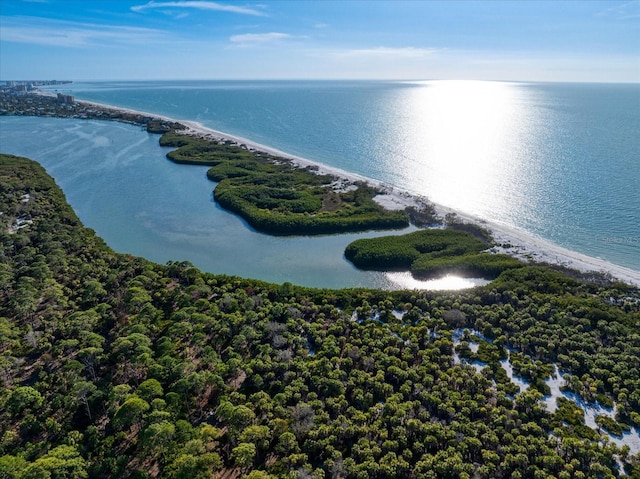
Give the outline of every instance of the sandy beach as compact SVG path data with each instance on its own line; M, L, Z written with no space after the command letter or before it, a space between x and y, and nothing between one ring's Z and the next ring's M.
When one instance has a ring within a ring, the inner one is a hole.
M301 167L311 167L321 174L329 174L341 179L346 184L357 182L365 182L378 187L386 193L375 198L386 209L401 209L426 203L433 205L438 215L442 217L453 212L462 221L477 224L490 231L497 245L491 250L497 253L505 253L527 262L538 262L558 265L585 273L597 272L640 288L640 272L567 249L530 233L510 226L487 221L441 205L435 204L427 198L416 197L406 192L388 186L378 181L304 158L289 154L279 150L247 139L209 128L198 122L171 118L156 114L85 101L78 101L80 103L117 111L148 116L167 121L179 123L187 127L184 134L216 140L225 140L232 141L254 151L259 151L283 158Z

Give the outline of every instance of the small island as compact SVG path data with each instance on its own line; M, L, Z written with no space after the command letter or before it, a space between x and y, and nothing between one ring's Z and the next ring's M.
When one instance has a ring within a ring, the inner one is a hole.
M455 224L443 229L426 229L399 236L388 236L357 240L348 245L345 251L345 257L358 267L364 269L388 271L393 270L410 271L416 279L429 279L448 274L464 277L481 277L495 279L501 273L509 269L523 267L524 263L505 254L493 254L486 251L493 243L487 232L473 225L463 225L468 230L457 229Z

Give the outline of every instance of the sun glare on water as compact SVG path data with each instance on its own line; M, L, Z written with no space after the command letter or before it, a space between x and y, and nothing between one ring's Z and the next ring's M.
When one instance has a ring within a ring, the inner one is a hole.
M477 278L466 278L450 275L435 279L429 280L420 280L416 279L408 272L394 272L385 274L387 280L395 286L395 289L407 289L411 290L415 289L434 290L460 290L482 285L489 284L488 280Z
M395 113L401 124L396 151L390 161L395 163L394 167L406 182L414 186L416 192L423 194L435 202L469 213L487 218L498 212L497 217L514 217L526 205L512 195L514 188L519 190L528 179L536 175L527 159L530 133L530 115L523 99L524 91L517 84L483 81L428 81L406 89Z

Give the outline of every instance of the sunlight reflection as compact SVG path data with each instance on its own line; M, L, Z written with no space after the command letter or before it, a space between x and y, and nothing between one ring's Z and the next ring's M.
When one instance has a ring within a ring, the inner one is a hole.
M430 280L417 280L408 272L394 272L392 273L385 273L386 278L395 285L399 289L414 289L437 290L458 290L470 288L477 286L488 284L490 281L479 278L463 278L456 276L452 276L448 275L441 278Z
M426 195L434 202L489 219L493 217L516 217L523 208L531 205L513 200L512 189L535 175L526 159L528 155L528 113L525 108L524 90L511 83L480 81L429 81L405 90L405 95L396 113L402 124L400 131L392 132L399 137L393 157L394 167L407 180L416 187L418 193Z

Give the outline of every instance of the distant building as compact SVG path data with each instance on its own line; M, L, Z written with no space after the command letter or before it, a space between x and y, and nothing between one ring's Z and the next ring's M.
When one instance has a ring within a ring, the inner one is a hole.
M58 103L63 104L73 104L75 101L74 96L70 95L66 95L58 92L57 97Z

